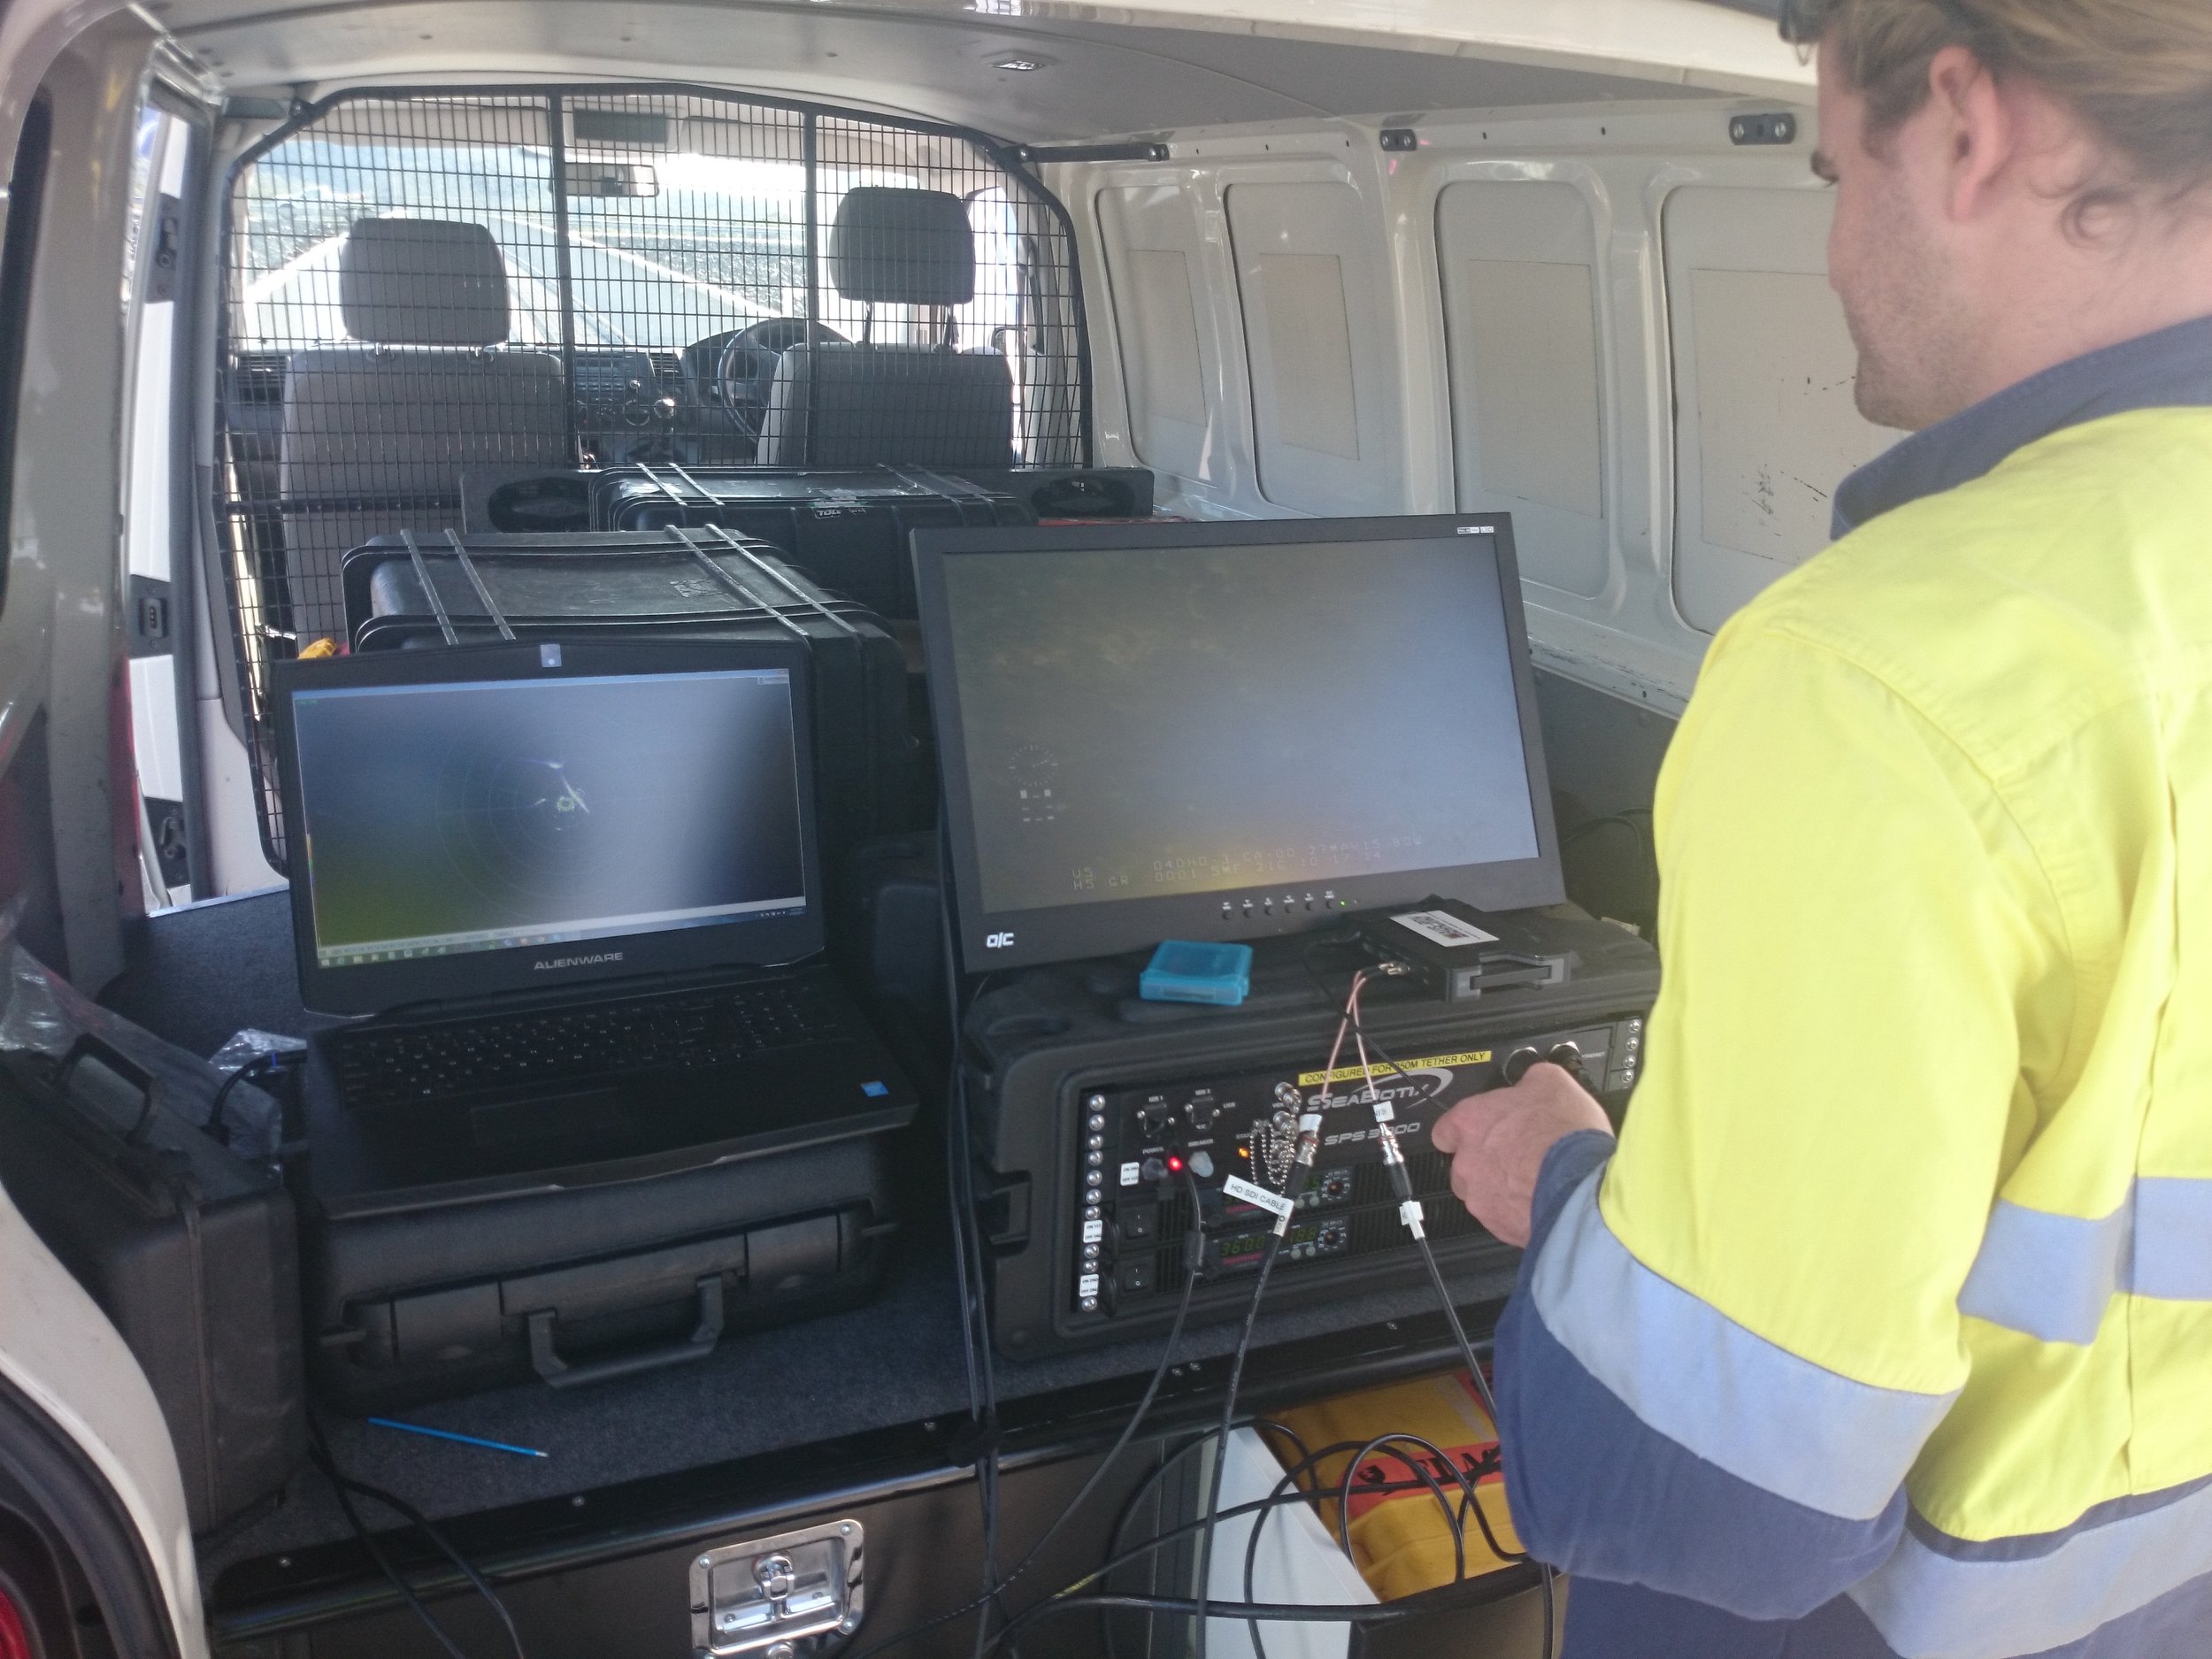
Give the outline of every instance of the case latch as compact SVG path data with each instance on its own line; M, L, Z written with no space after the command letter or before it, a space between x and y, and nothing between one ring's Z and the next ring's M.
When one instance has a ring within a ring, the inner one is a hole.
M825 1651L829 1640L857 1630L863 1615L863 1526L857 1520L843 1519L774 1536L722 1546L695 1557L690 1574L694 1654L710 1659L757 1655L763 1659L792 1659Z

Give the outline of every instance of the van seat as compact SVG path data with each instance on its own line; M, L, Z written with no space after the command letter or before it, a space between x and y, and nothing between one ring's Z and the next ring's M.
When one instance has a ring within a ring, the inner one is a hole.
M963 352L946 347L804 342L784 352L772 384L756 458L762 464L846 467L905 464L947 467L1012 465L1012 383L1006 358L996 351ZM976 256L965 204L949 191L858 186L841 197L828 244L827 273L841 296L861 303L949 307L971 303L975 294Z
M408 530L433 534L461 526L463 468L539 466L556 470L567 463L565 389L559 359L544 351L501 349L511 330L507 274L498 245L481 224L385 217L356 221L340 254L340 303L346 332L358 343L294 352L287 364L280 457L280 485L293 623L302 645L317 637L343 638L340 563L345 552L378 534Z

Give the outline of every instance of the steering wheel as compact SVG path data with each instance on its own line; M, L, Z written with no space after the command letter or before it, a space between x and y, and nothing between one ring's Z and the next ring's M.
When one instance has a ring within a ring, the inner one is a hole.
M803 319L780 317L764 319L730 334L723 341L710 384L721 405L745 437L757 439L782 353L808 338L810 327ZM845 343L844 337L818 322L811 329L813 341Z

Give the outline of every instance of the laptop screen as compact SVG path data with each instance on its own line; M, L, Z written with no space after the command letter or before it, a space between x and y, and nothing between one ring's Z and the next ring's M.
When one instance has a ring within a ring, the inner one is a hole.
M809 863L797 699L791 668L776 664L674 672L463 676L426 682L378 683L370 659L357 658L327 677L296 674L288 700L291 807L288 818L303 972L352 982L357 970L380 970L381 1006L416 985L450 996L452 973L466 971L470 988L617 976L664 966L768 960L733 936L809 914ZM687 929L730 934L721 952L700 939L666 964L654 946Z

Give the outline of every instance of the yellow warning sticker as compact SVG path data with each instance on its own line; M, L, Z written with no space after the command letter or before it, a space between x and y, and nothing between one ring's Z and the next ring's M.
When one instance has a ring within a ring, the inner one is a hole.
M1402 1067L1377 1061L1368 1069L1356 1064L1340 1067L1325 1074L1319 1070L1298 1075L1298 1086L1308 1087L1363 1079L1370 1069L1376 1076L1396 1075ZM1402 1063L1402 1070L1409 1071L1444 1070L1487 1063L1492 1059L1492 1050L1461 1052L1415 1059Z

